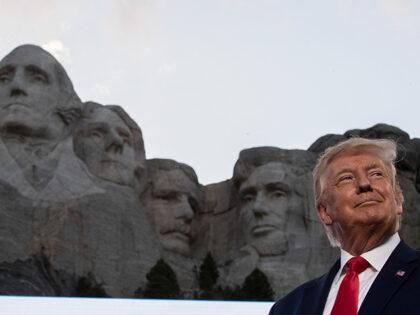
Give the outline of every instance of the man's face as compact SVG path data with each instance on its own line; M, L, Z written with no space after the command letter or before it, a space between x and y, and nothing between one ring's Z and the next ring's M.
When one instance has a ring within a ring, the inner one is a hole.
M277 234L284 234L288 213L289 212L297 211L298 204L297 199L292 197L292 190L286 179L286 170L283 164L279 163L270 163L256 168L246 181L241 184L239 192L240 198L240 215L243 232L245 236L246 243L251 243L252 241L271 238Z
M76 152L82 151L84 154L83 158L90 171L95 175L106 180L123 185L133 185L135 166L136 168L135 153L133 147L133 137L129 129L119 116L111 110L104 108L98 108L92 114L92 118L82 121L81 127L82 133L75 140Z
M197 197L198 189L197 185L193 182L180 170L175 169L168 171L161 171L153 178L152 189L152 194L149 206L153 216L157 233L162 244L165 249L179 253L188 256L190 252L191 234L191 222L195 214L197 207Z
M385 165L379 158L372 154L353 151L338 156L331 162L323 179L323 188L324 194L321 204L317 210L324 224L330 226L336 238L343 244L359 231L372 231L390 236L398 230L398 217L402 212L402 204L396 200L389 173Z
M26 47L18 50L12 55L6 56L0 64L0 128L8 130L16 130L20 133L49 138L58 138L62 137L66 126L57 114L57 110L59 103L61 94L54 68L57 61L38 48L30 47Z

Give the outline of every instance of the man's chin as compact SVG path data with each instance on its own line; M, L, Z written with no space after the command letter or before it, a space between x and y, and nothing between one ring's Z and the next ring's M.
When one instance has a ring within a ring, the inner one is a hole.
M249 243L252 246L256 249L260 256L270 256L281 255L288 251L288 243L287 238L284 232L276 230L270 233L256 237L254 236Z
M395 220L389 220L389 217L385 216L381 210L375 209L367 209L360 218L356 224L360 226L370 226L375 227L375 226L379 227L385 225L392 224L389 222L393 221L392 225L396 226L395 225L398 221L397 217Z
M161 240L163 248L169 251L174 252L180 254L184 256L189 256L190 254L190 246L188 241L187 243L187 238L182 238L176 235L168 234L161 238Z

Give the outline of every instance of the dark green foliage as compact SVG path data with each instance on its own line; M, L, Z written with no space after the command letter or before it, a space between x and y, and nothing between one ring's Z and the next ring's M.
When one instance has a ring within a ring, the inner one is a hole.
M76 296L79 297L109 297L109 296L104 289L101 284L95 283L97 282L93 279L92 275L88 274L90 275L79 278L76 289Z
M134 298L142 298L144 295L143 289L140 287L136 289L134 294Z
M180 298L180 290L176 276L172 268L161 259L152 267L152 268L146 276L147 280L146 286L143 292L143 298L162 299L173 299ZM136 289L136 294L141 293L140 289Z
M274 293L268 280L264 273L257 268L249 275L245 279L241 287L237 285L235 288L216 286L217 281L219 274L216 264L209 252L200 267L198 278L200 287L200 291L194 293L194 298L204 300L258 301L274 301ZM160 259L147 275L147 282L145 288L138 288L135 292L134 296L138 298L169 299L175 299L180 298L181 294L175 273L170 266Z
M245 300L254 301L274 301L274 293L268 280L264 273L257 268L248 276L247 276L242 286L242 290Z
M200 267L199 280L199 284L200 290L207 291L208 291L212 290L217 281L219 274L216 264L211 254L209 253L208 253Z
M195 294L195 298L203 300L226 300L249 301L270 301L274 300L274 293L268 280L264 273L257 268L249 275L245 279L242 286L236 286L235 288L216 286L215 287L219 274L216 264L209 252L200 267L199 280L200 292Z
M229 287L223 287L218 286L209 291L205 291L200 294L200 299L215 300L226 300L249 301L274 301L274 293L269 283L267 278L263 272L256 268L251 274L247 276L242 286L237 286L233 289Z

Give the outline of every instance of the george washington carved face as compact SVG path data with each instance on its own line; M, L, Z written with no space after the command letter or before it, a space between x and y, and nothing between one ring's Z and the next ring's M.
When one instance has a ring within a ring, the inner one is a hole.
M3 131L41 138L60 139L67 135L69 122L66 118L65 110L66 102L72 97L66 97L66 93L70 92L71 96L77 98L74 92L70 81L59 63L48 53L39 47L31 45L25 45L17 48L4 58L0 63L0 127Z

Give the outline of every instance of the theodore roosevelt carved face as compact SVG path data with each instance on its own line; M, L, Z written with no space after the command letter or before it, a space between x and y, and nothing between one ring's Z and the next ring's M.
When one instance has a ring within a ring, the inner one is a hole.
M154 223L157 234L163 247L168 250L184 255L188 256L190 252L190 246L192 238L191 233L191 224L198 206L197 196L198 192L198 183L193 170L186 165L169 160L151 160L151 164L148 164L148 169L150 176L150 186L148 192L148 209Z

